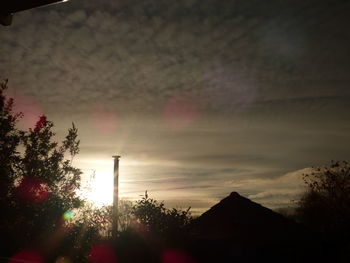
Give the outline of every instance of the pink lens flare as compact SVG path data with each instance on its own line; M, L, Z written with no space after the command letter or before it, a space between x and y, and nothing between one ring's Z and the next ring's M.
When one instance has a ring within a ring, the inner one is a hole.
M95 104L97 105L92 106L90 115L91 123L96 132L103 135L107 135L112 133L116 130L117 126L117 116L114 110L110 107L103 105L99 104Z
M162 263L195 263L194 259L189 255L183 251L178 250L174 249L171 249L164 251L162 255Z
M117 259L113 249L109 246L104 244L100 244L96 245L90 249L88 257L88 262L91 263L116 263L117 261Z
M25 203L31 204L35 204L40 203L45 200L48 196L48 187L44 180L37 178L29 176L25 176L21 181L19 185L16 189L16 194L21 201Z
M23 250L19 252L12 256L8 263L17 263L21 262L26 263L43 263L44 261L42 256L37 251L31 250Z
M181 95L177 95L168 100L165 104L163 112L163 116L164 120L168 126L174 129L182 129L188 127L199 115L199 111L198 106L195 101L191 99Z
M42 110L33 98L29 96L20 94L11 94L11 92L8 96L14 99L14 105L13 109L15 113L22 112L23 116L18 123L20 127L24 129L33 128L39 119L39 117L43 115L43 111Z

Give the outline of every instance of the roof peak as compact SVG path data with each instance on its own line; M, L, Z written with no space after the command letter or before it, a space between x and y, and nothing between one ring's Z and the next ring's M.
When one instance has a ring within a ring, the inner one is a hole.
M241 196L238 192L234 191L235 192L231 192L230 195L232 197L241 197Z

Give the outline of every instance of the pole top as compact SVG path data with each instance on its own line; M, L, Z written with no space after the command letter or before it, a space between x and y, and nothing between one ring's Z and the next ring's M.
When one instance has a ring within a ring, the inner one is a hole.
M111 157L118 160L120 159L118 158L122 157L118 155L114 155L114 156Z

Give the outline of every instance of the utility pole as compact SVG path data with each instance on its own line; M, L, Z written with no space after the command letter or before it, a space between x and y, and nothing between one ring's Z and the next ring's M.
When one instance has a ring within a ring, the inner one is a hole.
M119 182L119 160L120 156L116 155L117 156L112 156L114 159L114 184L113 197L113 201L112 228L112 236L113 240L116 240L118 231L118 202Z

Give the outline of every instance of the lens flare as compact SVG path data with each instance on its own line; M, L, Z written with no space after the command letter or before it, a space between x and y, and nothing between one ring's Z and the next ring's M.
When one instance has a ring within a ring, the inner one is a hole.
M166 103L164 107L163 116L165 121L168 126L174 129L182 129L187 127L198 117L199 113L197 105L194 101L190 99L183 96L174 96L173 98L169 99Z
M42 263L44 262L43 258L37 251L31 250L23 250L17 253L13 256L11 258L8 262L9 263L28 262L35 263Z
M73 212L71 211L67 211L63 214L63 218L66 220L71 220L73 217Z
M15 98L14 99L14 111L17 112L21 112L24 114L23 116L18 123L19 127L26 129L29 128L33 128L41 115L43 115L43 111L42 110L33 98L25 95L19 94L15 94L9 93L9 97Z
M35 204L43 202L48 196L48 187L46 183L41 179L33 177L27 176L22 179L19 185L16 189L16 194L17 196L22 202L31 204Z
M179 250L171 249L170 250L166 250L162 255L162 263L195 263L195 262L191 256L184 252Z
M111 107L104 105L97 104L97 105L92 106L91 111L90 117L91 123L96 132L103 135L107 135L112 133L116 130L117 124L117 117L114 111Z
M110 246L104 244L100 244L91 248L90 252L89 250L88 261L90 263L116 263L117 261L116 256L113 250Z

